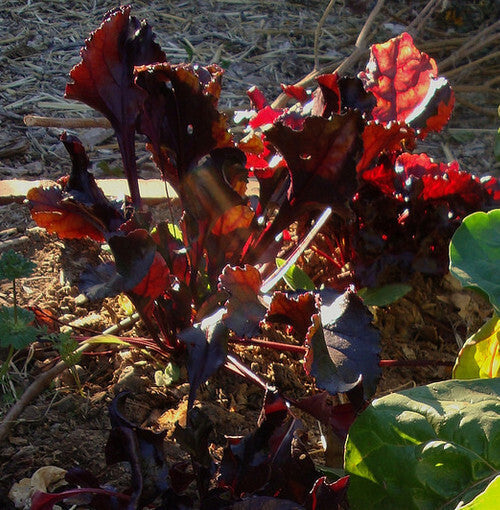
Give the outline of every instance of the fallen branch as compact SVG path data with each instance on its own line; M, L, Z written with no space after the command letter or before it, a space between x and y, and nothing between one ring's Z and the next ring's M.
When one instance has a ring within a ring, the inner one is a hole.
M65 361L59 361L55 366L38 376L24 392L18 401L14 404L0 424L0 442L4 440L9 433L11 428L15 424L25 408L49 386L53 379L69 367ZM102 334L105 335L112 335L117 333L121 330L129 327L139 320L139 315L136 313L123 320L118 324L106 329ZM88 341L81 344L75 353L81 354L95 347L95 342Z
M384 5L384 0L378 0L375 6L368 17L357 38L354 51L347 57L335 68L333 67L337 64L331 64L324 66L319 69L314 69L310 73L295 84L297 86L306 87L312 83L320 75L328 72L341 73L347 68L356 62L367 50L366 41L368 33L376 17ZM286 94L282 93L275 100L270 107L275 108L281 108L286 104L289 98Z
M32 127L51 127L67 129L90 128L98 127L103 128L112 128L110 123L105 117L87 118L58 118L34 115L26 115L24 118L24 125Z

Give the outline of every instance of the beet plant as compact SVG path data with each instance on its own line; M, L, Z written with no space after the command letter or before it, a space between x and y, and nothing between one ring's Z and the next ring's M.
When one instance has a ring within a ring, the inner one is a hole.
M434 60L417 49L408 33L372 47L368 66L356 77L321 75L314 91L284 86L293 106L273 109L257 88L248 92L253 108L244 138L236 141L218 107L224 71L216 65L171 64L155 40L150 25L131 16L129 6L112 10L81 50L82 61L71 70L65 96L85 103L106 116L115 130L131 195L123 204L106 198L89 171L90 162L79 139L65 133L60 137L72 159L71 173L52 185L31 189L27 196L34 221L62 238L89 238L108 245L115 260L89 269L81 276L81 290L92 300L126 293L151 334L146 346L167 356L185 353L190 386L187 427L177 427L175 438L191 456L191 465L166 465L161 446L165 435L142 429L124 417L120 407L126 395L117 396L110 410L112 429L106 451L107 463L128 461L131 471L130 490L123 494L106 488L87 471L71 471L66 478L77 488L56 495L36 494L33 509L47 509L64 498L91 494L94 508L192 508L195 503L187 488L195 480L201 508L344 508L348 478L331 481L322 476L307 453L304 425L291 411L297 408L313 416L343 443L352 424L374 394L380 377L380 335L371 322L372 316L357 291L397 283L396 296L413 271L442 275L447 271L449 239L466 214L488 208L499 198L495 179L481 180L453 164L436 163L426 154L413 153L418 141L445 126L454 105L453 89L439 74ZM229 439L220 463L209 452L210 422L195 404L197 389L223 366L266 391L259 425L249 436ZM315 394L292 398L251 371L235 354L235 343L300 353L306 374L315 385ZM176 190L183 215L154 225L140 195L135 151L136 135L142 136L164 180ZM309 246L326 267L322 280L300 265L300 256ZM272 342L267 331L277 327L292 333L289 344ZM283 277L295 288L292 292L271 290ZM405 441L415 444L424 438L417 429L415 441L411 432L400 432ZM346 469L355 476L352 458L346 457ZM368 421L369 411L361 414Z

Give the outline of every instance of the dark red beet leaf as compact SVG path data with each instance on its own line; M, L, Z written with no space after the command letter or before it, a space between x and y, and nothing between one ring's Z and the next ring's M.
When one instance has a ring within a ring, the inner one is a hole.
M165 55L154 41L154 36L150 27L145 21L140 22L130 15L131 6L124 6L108 12L101 26L86 41L81 51L82 61L70 71L71 82L66 85L65 97L81 101L102 113L111 123L116 132L133 203L137 206L141 204L137 178L134 137L135 126L141 106L146 96L145 92L135 85L133 79L134 66L166 61Z
M436 62L426 54L421 52L414 46L412 37L408 33L404 33L382 44L376 44L371 47L370 59L365 71L358 73L367 90L375 96L377 103L372 112L374 119L386 123L393 121L405 122L417 129L421 129L421 137L428 131L440 131L447 122L454 104L454 96L450 86L444 78L439 77Z
M50 233L55 233L61 238L69 239L74 238L90 238L103 243L108 235L118 229L125 220L118 206L109 201L97 185L93 176L88 170L89 161L83 146L77 137L62 133L61 138L72 159L72 169L70 175L62 178L58 183L48 187L44 185L30 190L27 195L31 214L35 222Z
M174 188L178 189L184 178L200 159L214 149L233 146L231 135L226 128L226 119L217 109L223 70L215 64L207 67L195 66L188 64L171 65L167 63L138 67L135 71L135 82L146 95L139 123L139 131L147 136L149 141L148 147L151 151L155 162L165 178Z

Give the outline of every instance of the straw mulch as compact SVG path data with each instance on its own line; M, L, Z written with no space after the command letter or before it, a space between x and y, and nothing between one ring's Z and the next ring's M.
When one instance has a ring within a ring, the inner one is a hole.
M132 5L134 14L149 21L157 35L157 40L173 62L191 61L204 64L215 62L227 69L221 106L230 112L249 107L245 92L252 84L260 87L271 101L279 95L279 83L296 83L315 69L322 71L334 69L353 53L360 32L375 3L378 14L365 31L360 49L342 71L356 73L364 66L368 52L362 49L375 42L382 42L406 28L413 34L418 46L436 59L442 72L450 79L457 92L457 106L454 117L443 135L432 137L422 149L438 159L458 159L463 168L475 173L499 173L493 155L494 132L499 123L496 112L500 97L500 36L499 3L495 0L463 2L436 0L414 2L354 0L348 1L228 0L136 2ZM117 2L108 0L44 0L32 1L2 0L0 12L0 178L54 178L67 171L68 158L57 140L61 129L23 126L23 115L34 114L55 117L87 117L97 115L84 105L63 99L63 94L69 70L79 61L79 51L85 37L99 25L106 11L117 6ZM77 133L88 147L98 178L120 171L120 162L111 130L99 128L81 130ZM143 178L157 176L147 154L139 152L139 161ZM306 85L315 86L310 79Z

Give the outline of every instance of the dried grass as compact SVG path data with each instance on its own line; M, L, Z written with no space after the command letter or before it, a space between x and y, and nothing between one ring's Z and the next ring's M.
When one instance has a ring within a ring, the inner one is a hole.
M319 73L342 66L342 72L357 72L366 60L368 45L394 36L393 31L409 27L416 39L417 44L432 55L457 89L458 103L477 110L462 110L458 126L485 129L495 128L496 118L485 116L496 109L499 95L499 63L497 47L500 40L500 21L490 22L498 18L498 4L491 0L491 6L481 7L472 2L463 26L443 21L443 2L439 0L413 2L410 8L406 2L396 0L376 3L378 15L365 31L360 34L373 4L366 0L348 2L320 0L289 1L283 0L222 0L172 1L158 0L149 2L135 1L133 7L134 16L148 20L157 35L157 40L173 62L192 61L205 64L215 62L227 68L221 106L228 111L248 107L245 89L257 84L271 101L278 96L280 83L297 83L305 77L307 86L313 86L313 77ZM116 6L118 2L107 0L43 0L33 1L3 0L0 9L0 121L1 125L0 146L10 145L26 132L32 146L19 143L19 151L0 162L0 175L7 176L23 171L20 167L41 158L48 178L60 174L65 155L57 142L57 129L27 128L20 123L25 114L60 117L89 117L97 115L84 105L63 99L63 94L69 70L79 61L79 50L85 37L98 26L107 10ZM106 160L111 166L120 162L110 157L110 149L95 148L89 141L93 161ZM143 175L148 176L151 169L146 163Z

